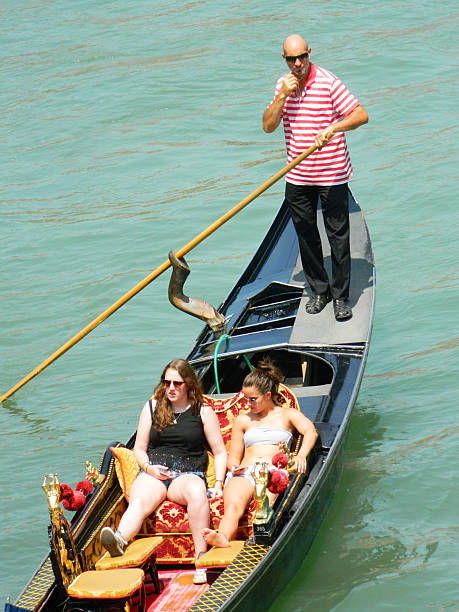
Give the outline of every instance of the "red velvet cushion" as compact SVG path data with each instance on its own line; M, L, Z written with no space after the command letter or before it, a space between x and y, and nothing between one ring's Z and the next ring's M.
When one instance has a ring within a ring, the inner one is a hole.
M164 540L156 551L158 563L170 563L175 562L190 563L194 562L194 547L187 514L184 507L171 501L166 500L159 507L156 512L152 513L144 522L142 529L142 534L163 536ZM241 519L236 537L238 539L245 539L251 535L252 530L250 526L255 512L255 503L252 501L246 514ZM211 527L217 529L223 514L223 498L210 499Z

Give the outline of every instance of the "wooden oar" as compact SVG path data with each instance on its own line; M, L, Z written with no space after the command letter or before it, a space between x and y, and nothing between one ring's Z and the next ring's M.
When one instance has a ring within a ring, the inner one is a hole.
M168 259L129 291L62 346L8 391L0 397L0 403L12 395L72 347L117 310L166 270L171 265ZM190 251L251 202L317 149L317 145L313 145L296 158L226 213L186 245L176 252L178 258L182 257Z

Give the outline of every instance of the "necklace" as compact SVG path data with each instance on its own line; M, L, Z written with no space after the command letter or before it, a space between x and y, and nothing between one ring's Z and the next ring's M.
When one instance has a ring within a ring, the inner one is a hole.
M174 412L174 424L177 424L181 416L186 412L187 412L190 407L190 404L188 404L184 410L180 412Z

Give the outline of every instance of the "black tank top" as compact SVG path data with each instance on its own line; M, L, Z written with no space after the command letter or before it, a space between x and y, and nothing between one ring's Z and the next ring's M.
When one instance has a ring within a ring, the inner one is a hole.
M153 423L150 433L150 439L148 449L148 455L151 463L165 465L169 468L183 472L188 471L199 471L206 472L208 460L207 449L207 442L200 413L195 416L190 408L176 417L177 423L166 427L163 431L158 431L154 425L152 402L150 399L149 404Z

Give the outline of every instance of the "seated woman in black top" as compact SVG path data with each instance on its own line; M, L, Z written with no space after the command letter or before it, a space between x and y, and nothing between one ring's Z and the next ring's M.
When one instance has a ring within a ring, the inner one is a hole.
M201 386L191 365L186 360L178 359L169 363L165 368L151 400L145 404L140 416L134 449L136 460L142 469L131 487L129 505L120 522L116 533L108 526L101 531L101 542L112 556L122 555L129 540L138 533L145 518L166 499L186 506L195 549L196 558L208 549L202 530L209 526L210 516L206 489L205 474L207 467L207 450L208 446L215 457L216 485L212 495L221 495L226 468L226 450L221 434L217 417L211 407L203 403ZM198 575L198 570L194 581L205 581L205 576Z

